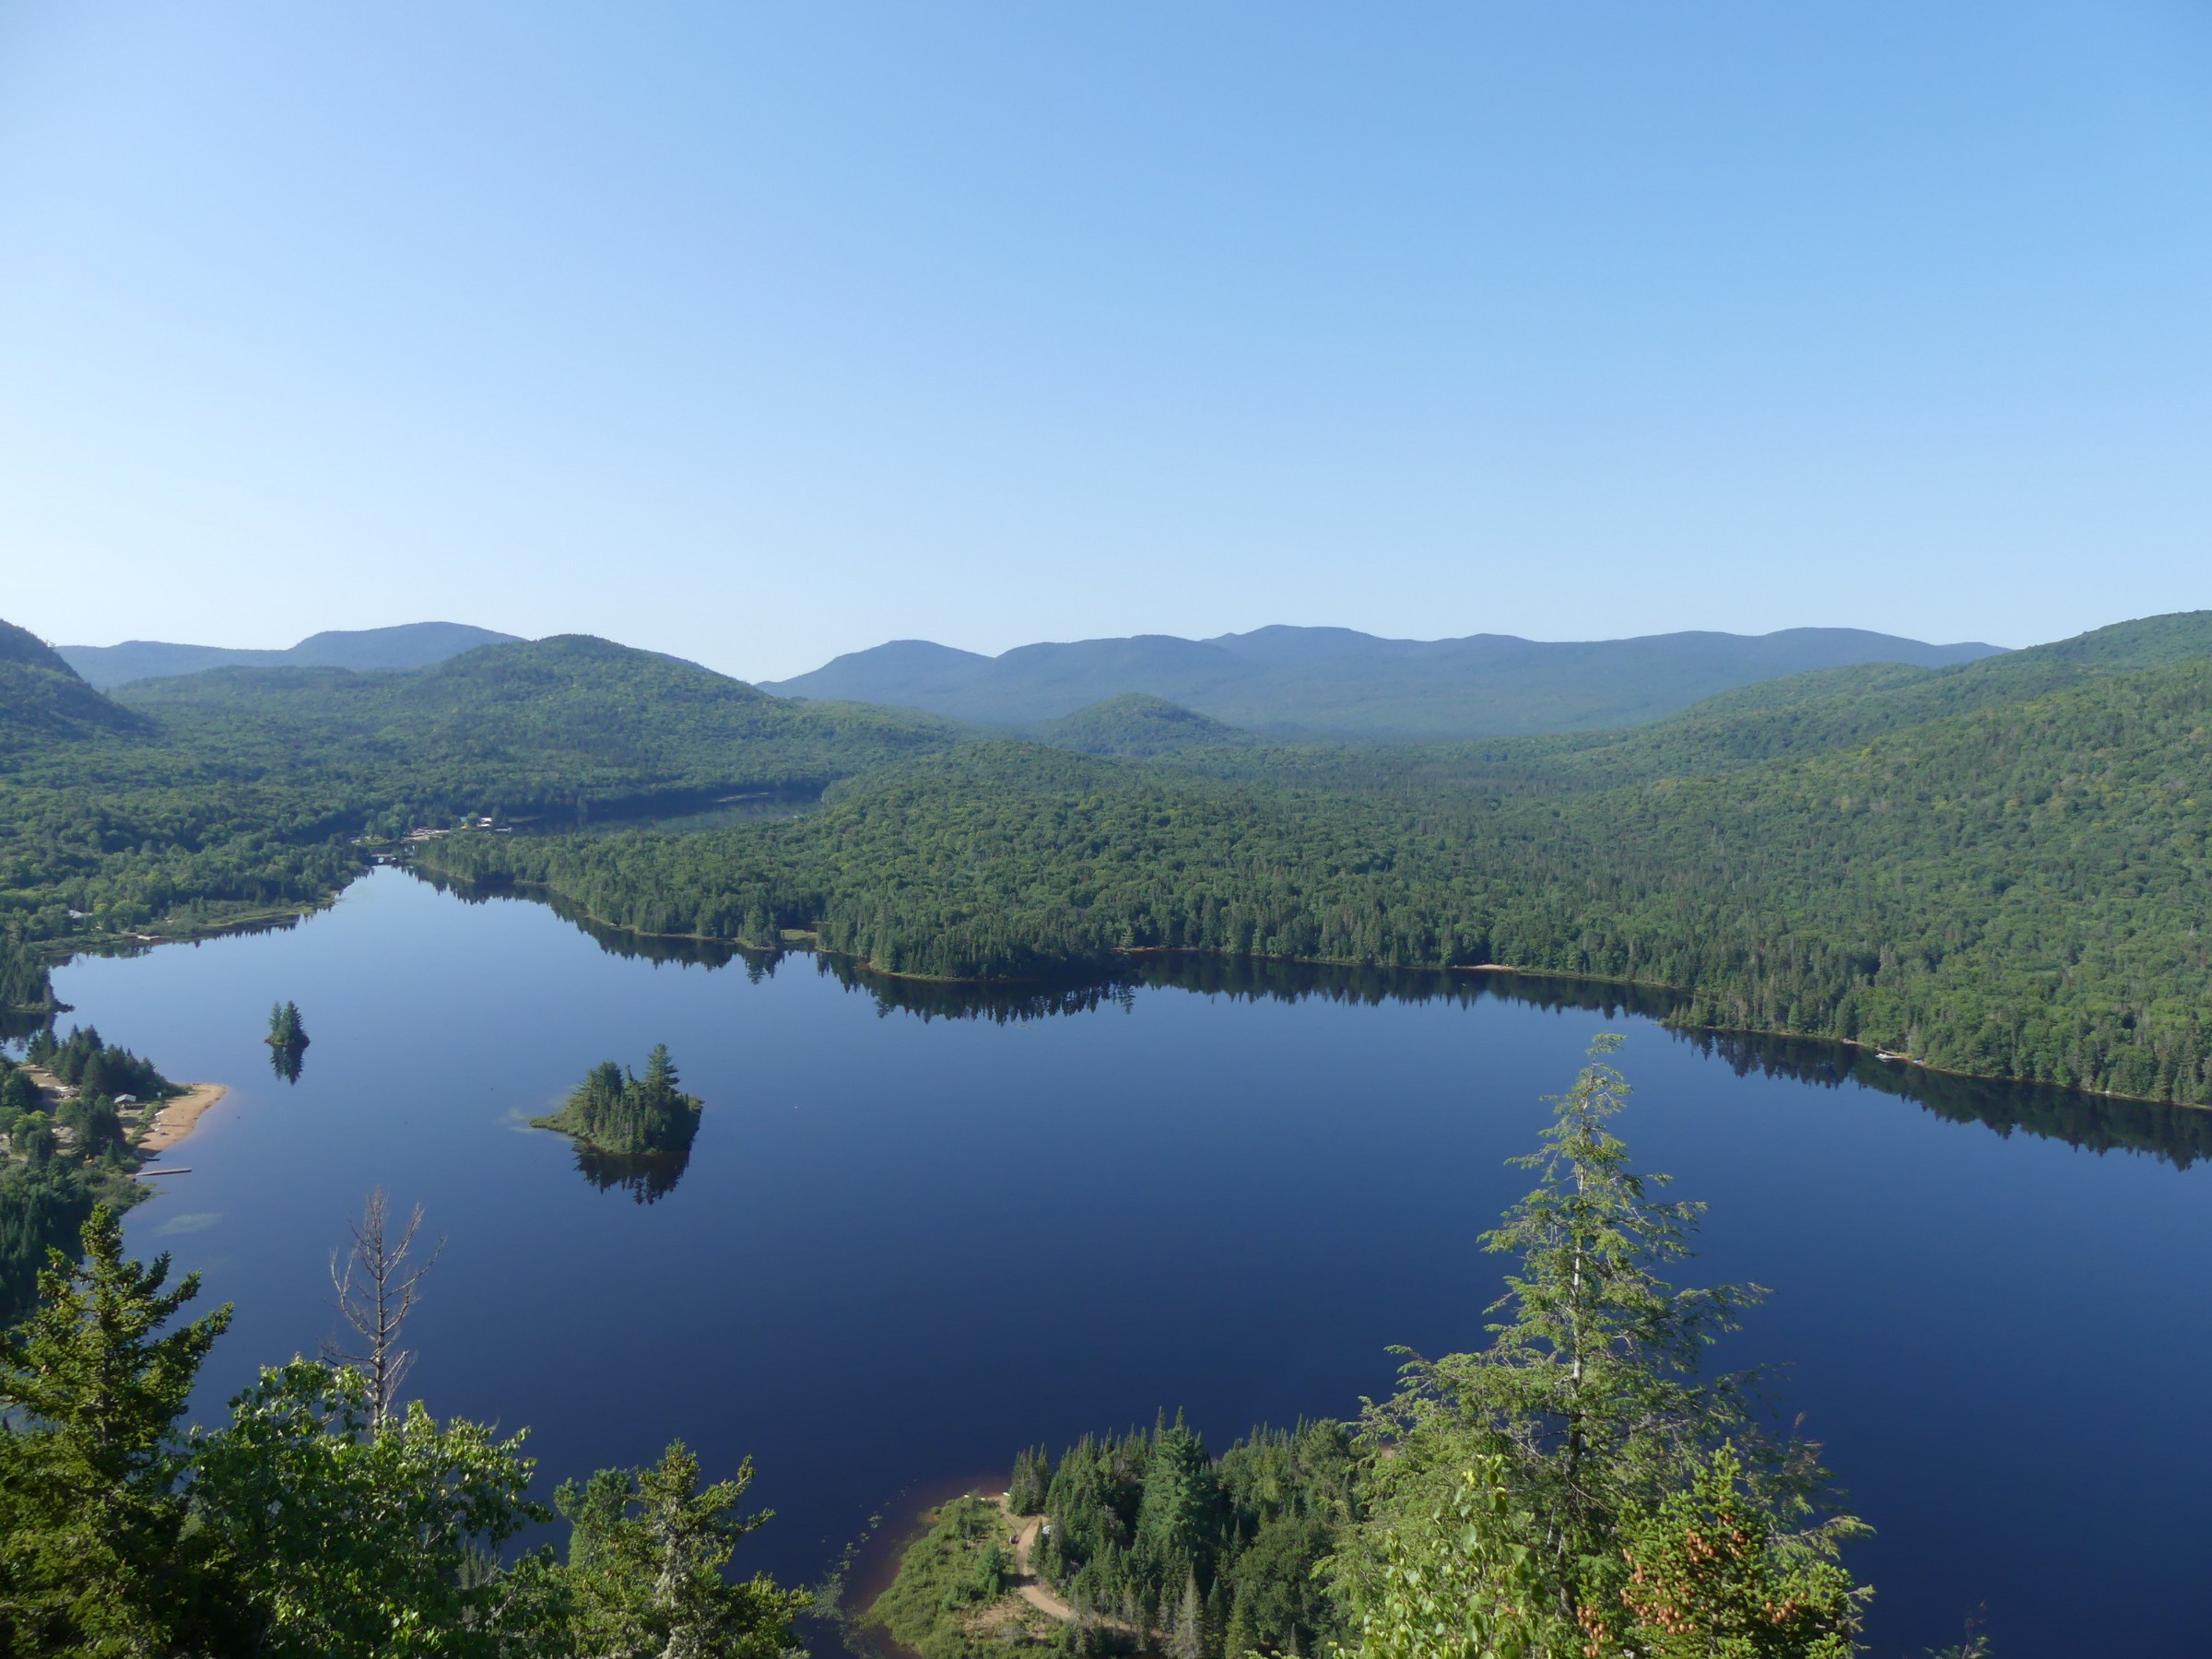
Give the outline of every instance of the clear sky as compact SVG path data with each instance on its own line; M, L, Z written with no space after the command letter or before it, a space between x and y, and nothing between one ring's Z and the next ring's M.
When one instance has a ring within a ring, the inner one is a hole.
M11 0L0 7L0 614L62 643L138 637L278 646L313 630L443 617L529 634L587 629L767 678L895 636L994 651L1033 640L1326 622L1419 638L1493 629L1548 638L1830 623L2021 644L2135 615L2212 606L2212 10L2198 0L1881 4L1055 3L118 5Z

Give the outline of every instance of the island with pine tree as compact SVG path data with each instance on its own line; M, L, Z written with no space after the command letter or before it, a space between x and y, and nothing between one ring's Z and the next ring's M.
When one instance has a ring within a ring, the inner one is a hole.
M688 1154L697 1131L702 1101L680 1090L678 1077L665 1043L652 1050L643 1077L609 1060L594 1066L556 1113L532 1120L533 1125L563 1132L582 1146L600 1152L629 1157Z

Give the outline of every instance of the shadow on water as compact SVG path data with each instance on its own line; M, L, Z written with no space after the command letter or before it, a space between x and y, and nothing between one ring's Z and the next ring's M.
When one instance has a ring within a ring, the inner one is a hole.
M1871 1050L1823 1039L1708 1030L1671 1025L1688 1000L1664 989L1507 971L1321 965L1176 952L1137 956L1116 973L1055 982L982 983L899 979L873 972L847 959L808 952L759 950L726 942L641 935L595 923L556 896L470 888L423 876L469 903L505 900L546 904L609 952L622 957L719 969L736 964L756 982L797 958L853 993L872 997L879 1014L1018 1023L1128 1006L1139 989L1171 989L1239 1000L1298 1003L1316 999L1349 1005L1450 1002L1472 1006L1490 997L1556 1011L1593 1012L1609 1019L1630 1014L1666 1027L1675 1038L1747 1075L1754 1074L1838 1088L1849 1083L1903 1099L1945 1121L1983 1125L2004 1137L2019 1131L2088 1150L2141 1152L2182 1169L2212 1156L2212 1111L2086 1094L2052 1086L1959 1077L1877 1057Z
M689 1164L689 1152L646 1156L616 1154L580 1146L576 1149L576 1168L598 1191L619 1189L627 1193L636 1204L648 1206L671 1194Z

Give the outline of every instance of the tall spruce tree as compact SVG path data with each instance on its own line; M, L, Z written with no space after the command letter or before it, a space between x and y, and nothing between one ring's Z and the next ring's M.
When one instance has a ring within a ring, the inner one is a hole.
M1415 1539L1426 1537L1461 1571L1507 1574L1469 1604L1522 1610L1529 1630L1517 1636L1508 1622L1482 1639L1495 1645L1595 1624L1617 1639L1628 1621L1621 1599L1636 1571L1622 1550L1630 1520L1679 1513L1667 1507L1728 1443L1743 1515L1754 1517L1769 1558L1791 1570L1829 1560L1856 1523L1818 1512L1825 1477L1811 1444L1768 1435L1753 1408L1752 1377L1700 1378L1701 1354L1763 1293L1755 1286L1677 1289L1661 1273L1686 1259L1701 1206L1656 1198L1665 1178L1633 1173L1625 1145L1609 1126L1629 1099L1628 1082L1606 1059L1622 1040L1606 1035L1555 1111L1537 1151L1514 1162L1537 1171L1538 1183L1483 1241L1488 1250L1515 1258L1484 1350L1408 1362L1399 1393L1363 1414L1368 1513L1335 1559L1335 1588L1363 1630L1360 1651L1374 1659L1394 1651L1387 1630L1425 1571ZM1828 1606L1845 1635L1855 1627L1854 1602ZM1468 1548L1451 1544L1453 1527L1490 1535Z
M147 1265L124 1259L120 1219L112 1208L100 1205L84 1223L81 1265L54 1250L39 1279L39 1302L21 1325L0 1339L0 1409L15 1421L0 1437L0 1652L155 1653L191 1641L206 1599L206 1539L185 1537L184 1462L173 1430L207 1351L230 1321L229 1305L163 1332L200 1289L197 1274L165 1290L171 1259L165 1254Z

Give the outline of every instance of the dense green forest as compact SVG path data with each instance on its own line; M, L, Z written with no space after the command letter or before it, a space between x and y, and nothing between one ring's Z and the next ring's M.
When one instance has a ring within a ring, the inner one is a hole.
M0 662L0 991L14 1006L43 1002L44 982L18 952L141 932L171 935L324 901L368 865L360 837L392 838L417 825L451 826L460 816L559 821L689 810L734 796L787 794L808 799L833 779L952 741L951 723L909 712L781 701L692 665L580 636L485 648L418 671L356 675L341 669L225 669L129 687L126 705L96 694L30 636L11 629L0 647L23 662Z
M639 833L583 841L454 837L427 856L453 876L545 885L618 927L769 944L797 929L885 972L951 977L1044 976L1099 971L1132 950L1195 950L1359 963L1512 966L1679 988L1688 1024L1853 1039L1943 1068L2206 1104L2212 1094L2212 659L2128 671L2005 657L1939 673L1949 714L1838 739L1836 720L1794 717L1812 733L1774 758L1603 789L1583 786L1571 763L1553 788L1428 782L1417 789L1209 775L1190 762L1123 763L1003 742L968 745L850 781L806 819L681 838ZM1430 769L1436 758L1420 751L1345 752L1363 767ZM1760 730L1793 705L1772 695L1737 718ZM1982 674L2011 686L2065 683L2010 700L1973 682ZM1624 742L1666 743L1662 726Z
M762 1575L732 1581L723 1570L743 1537L768 1518L741 1512L752 1465L702 1487L699 1461L678 1441L652 1467L606 1470L559 1488L551 1509L530 1500L525 1436L462 1418L437 1420L418 1401L383 1410L362 1371L301 1359L263 1368L214 1429L186 1426L183 1414L198 1371L231 1318L227 1305L181 1324L199 1288L194 1275L169 1287L167 1256L146 1265L124 1258L114 1212L100 1208L85 1227L83 1265L56 1252L39 1279L37 1305L0 1349L0 1652L15 1654L271 1655L271 1659L635 1659L664 1654L779 1659L795 1650L792 1620L810 1600ZM566 1547L512 1548L520 1534L559 1519L567 1523Z
M665 1043L652 1050L643 1077L609 1060L594 1067L555 1113L532 1120L535 1125L568 1134L581 1145L602 1153L629 1157L680 1155L688 1151L695 1137L701 1112L701 1101L679 1088L680 1080Z
M1351 1420L1253 1431L1216 1460L1181 1418L1120 1436L1086 1437L1054 1461L1038 1448L1018 1455L1002 1506L974 1496L947 1506L906 1552L897 1579L866 1614L927 1659L979 1659L1018 1641L1074 1655L1141 1653L1187 1659L1326 1653L1365 1659L1848 1659L1865 1597L1841 1560L1862 1524L1838 1511L1817 1447L1772 1428L1753 1376L1702 1376L1701 1355L1760 1299L1754 1287L1679 1288L1664 1277L1690 1256L1702 1206L1660 1196L1665 1177L1637 1175L1614 1125L1629 1087L1605 1057L1619 1039L1602 1038L1524 1166L1537 1184L1482 1241L1506 1266L1483 1348L1433 1358L1408 1356L1397 1392ZM1057 1601L1045 1620L1004 1599L1024 1567Z
M580 637L483 648L420 671L216 670L100 699L25 634L12 645L23 712L0 754L0 990L18 1006L48 1001L37 955L82 941L186 931L326 900L405 828L490 818L531 832L453 834L417 850L422 866L470 880L535 884L610 926L777 947L797 933L886 974L1042 980L1100 972L1147 950L1462 968L1489 963L1671 988L1686 1023L1858 1041L1943 1069L2212 1104L2206 805L2212 802L2212 618L2200 614L2132 622L2059 643L1939 668L1864 664L1735 688L1668 720L1633 729L1442 745L1267 746L1149 699L1125 699L1058 723L1046 743L992 740L915 712L779 700L688 664ZM819 812L700 832L549 837L542 830L625 816L676 815L735 797L814 799Z

